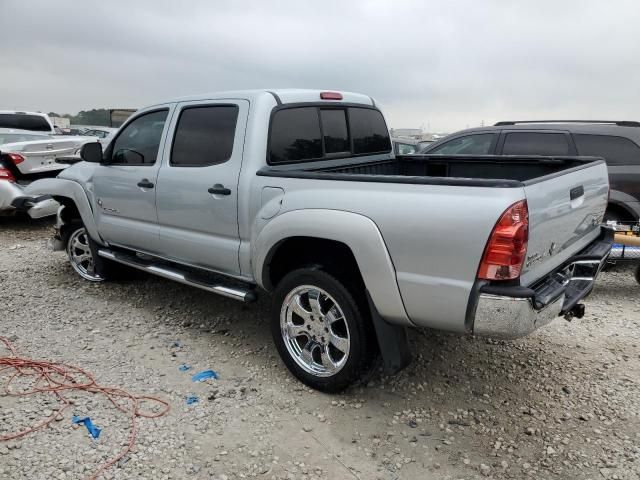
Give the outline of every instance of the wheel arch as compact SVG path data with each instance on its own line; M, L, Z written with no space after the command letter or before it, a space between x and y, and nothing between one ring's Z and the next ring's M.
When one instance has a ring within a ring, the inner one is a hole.
M634 221L637 221L640 217L640 202L634 197L624 192L617 190L611 189L610 194L609 202L607 206L607 211L614 211L621 214Z
M313 259L329 261L334 266L346 266L353 261L360 277L374 304L381 316L392 323L407 325L411 325L405 310L396 279L395 269L379 229L371 219L362 215L338 210L306 209L286 212L269 221L255 236L252 242L252 265L254 277L261 286L270 292L274 287L273 282L286 273L288 265L300 264L295 261L285 262L283 267L283 260L302 251L307 264L313 263ZM319 247L328 247L328 251L316 252Z
M25 188L25 192L30 195L37 194L46 194L50 195L64 207L62 211L59 211L59 220L65 223L73 219L69 217L76 213L82 221L92 239L99 243L104 243L99 235L94 216L93 208L85 191L79 183L69 180L55 178L38 180L32 183ZM61 213L66 209L67 213Z

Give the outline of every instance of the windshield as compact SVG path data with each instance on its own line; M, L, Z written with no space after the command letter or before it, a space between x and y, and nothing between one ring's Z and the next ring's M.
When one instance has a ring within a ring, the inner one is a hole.
M35 115L16 113L0 113L0 127L5 128L10 128L36 131L51 132L51 126L45 117L39 115Z
M50 137L46 135L28 134L18 133L0 133L0 144L29 141L40 140L48 140Z

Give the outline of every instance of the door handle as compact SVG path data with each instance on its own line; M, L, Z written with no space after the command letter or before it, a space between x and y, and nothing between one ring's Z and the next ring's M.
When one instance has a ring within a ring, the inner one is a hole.
M584 187L581 185L570 190L570 200L574 200L584 195Z
M213 195L222 195L227 196L231 194L231 190L227 188L220 184L217 184L212 187L208 189L208 193L212 194Z
M137 183L137 186L143 188L147 188L149 189L154 188L154 183L151 182L147 179L142 179L141 181Z

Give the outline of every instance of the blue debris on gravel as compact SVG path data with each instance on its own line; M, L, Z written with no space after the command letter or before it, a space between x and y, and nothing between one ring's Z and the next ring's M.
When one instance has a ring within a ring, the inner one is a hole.
M200 382L206 380L210 378L217 379L219 378L217 373L212 370L205 370L203 371L198 373L192 376L192 381L195 382Z
M178 367L179 371L184 372L190 370L192 367L189 365L183 364Z
M191 405L197 403L198 403L199 400L197 396L193 395L191 395L186 397L185 401L187 405Z
M90 417L84 417L72 416L72 424L83 424L87 429L90 434L94 439L98 438L102 430L93 424Z

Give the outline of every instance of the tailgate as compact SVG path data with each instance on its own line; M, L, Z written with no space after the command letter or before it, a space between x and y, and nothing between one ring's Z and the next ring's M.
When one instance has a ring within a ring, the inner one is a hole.
M561 265L595 239L600 234L600 224L607 205L609 184L606 164L600 159L578 167L524 182L524 187L529 213L529 239L526 259L521 278L521 285L528 286Z

